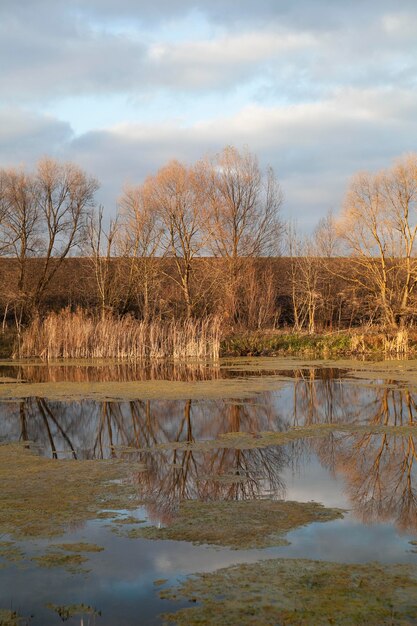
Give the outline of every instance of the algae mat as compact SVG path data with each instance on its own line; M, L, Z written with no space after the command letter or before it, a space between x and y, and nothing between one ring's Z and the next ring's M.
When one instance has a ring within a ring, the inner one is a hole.
M88 399L93 400L123 400L128 401L140 398L144 400L161 399L217 399L221 398L240 399L248 398L260 393L277 389L284 383L292 379L289 373L307 369L340 369L349 380L370 381L390 380L412 387L417 387L417 360L363 361L347 359L331 360L313 360L297 358L259 358L228 359L216 364L222 372L233 372L237 376L233 378L219 378L189 382L169 380L158 380L123 382L45 382L39 383L4 380L0 386L0 400L9 401L35 397L64 401ZM89 361L84 364L74 363L74 367L88 367L92 363ZM112 364L124 364L118 361ZM43 365L35 362L38 367ZM60 361L57 366L64 364ZM68 366L72 364L64 362ZM47 364L53 367L53 363Z
M289 544L283 535L298 527L314 522L325 522L343 517L343 510L326 508L322 505L314 502L305 503L286 501L252 500L246 501L209 502L188 501L182 502L176 516L168 526L163 528L152 526L136 528L126 532L125 536L132 538L158 539L187 541L197 544L208 544L231 547L237 549L262 548Z
M370 626L415 624L417 620L417 571L415 567L400 565L384 566L377 564L353 565L294 559L270 559L259 563L234 566L208 574L201 574L190 578L177 588L162 590L160 596L166 599L186 599L198 606L163 615L164 623L185 626L215 624L219 626L252 625L258 624L299 626L333 624L354 626L366 624Z
M95 382L75 383L71 382L43 383L7 383L0 385L0 401L10 401L33 397L43 398L60 401L94 400L99 401L129 401L137 399L148 400L212 399L233 398L239 399L252 397L258 393L269 391L279 388L283 381L279 376L269 376L265 377L257 377L230 379L218 379L205 381L187 382L161 380L157 381L113 382Z
M0 483L1 487L0 510L0 535L7 534L16 539L58 536L62 534L73 524L96 518L103 509L127 509L137 506L136 490L129 480L130 473L144 471L144 466L133 462L126 463L118 461L98 461L52 460L37 456L21 445L13 444L0 444Z

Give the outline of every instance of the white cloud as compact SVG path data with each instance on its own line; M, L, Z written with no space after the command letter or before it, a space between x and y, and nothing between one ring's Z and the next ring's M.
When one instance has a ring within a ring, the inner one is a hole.
M286 213L299 217L299 222L309 227L330 208L339 208L349 178L358 170L383 168L396 156L416 148L413 142L417 132L417 123L413 112L417 106L417 93L413 101L409 93L394 90L381 92L374 90L364 94L358 90L339 91L324 102L280 107L247 106L234 116L220 117L190 125L173 120L164 124L121 124L105 130L85 134L71 143L70 155L87 169L92 167L103 183L103 194L113 203L124 181L139 182L173 157L192 162L207 153L219 151L228 143L241 147L245 145L258 154L263 165L272 164L284 188Z
M111 208L124 179L139 180L173 157L191 161L230 142L257 152L262 162L273 164L284 186L287 211L302 214L305 221L339 204L348 177L358 169L383 167L394 156L415 149L417 92L417 6L414 0L402 0L400 8L394 8L391 0L355 0L350 3L340 0L298 0L292 3L282 0L155 0L151 3L140 0L35 0L3 0L0 5L0 136L1 164L33 161L46 152L76 160L103 182L101 200ZM89 130L76 137L71 126ZM55 111L56 115L46 116L45 110Z

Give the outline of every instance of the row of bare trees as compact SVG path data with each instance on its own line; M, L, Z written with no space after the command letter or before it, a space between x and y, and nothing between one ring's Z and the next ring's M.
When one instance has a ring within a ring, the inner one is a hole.
M280 217L282 194L272 170L262 171L255 156L246 150L240 152L228 146L219 154L189 166L174 160L139 185L126 187L120 197L117 218L107 223L102 207L94 207L94 196L99 184L73 164L60 164L49 159L42 160L33 174L14 169L0 171L0 243L2 254L17 259L18 273L16 284L3 285L3 295L8 311L13 311L18 322L31 317L41 306L44 295L66 257L77 253L89 259L100 311L124 312L133 309L144 320L167 314L189 318L206 314L213 310L210 300L216 292L225 314L237 323L241 314L242 293L255 284L247 281L246 269L253 272L253 263L259 257L278 253L283 229ZM195 263L197 259L211 259L196 272ZM27 270L36 266L35 276ZM213 262L213 258L222 259L221 263ZM246 302L254 295L246 294ZM174 299L176 308L170 305Z
M330 325L331 320L339 326L354 323L380 324L393 328L404 328L415 322L417 310L416 286L417 282L417 154L411 154L397 161L391 168L375 173L362 172L354 176L347 191L340 214L336 217L330 212L325 219L321 220L312 236L300 239L292 228L288 229L288 249L291 259L291 289L294 317L294 325L297 329L306 328L313 333L318 323Z
M139 185L126 187L120 199L117 222L113 222L106 232L103 228L102 213L91 225L89 240L92 244L92 257L95 263L95 272L99 279L102 309L113 306L112 300L122 300L117 288L123 285L118 276L112 282L108 274L113 256L128 260L123 269L129 283L121 290L129 302L133 294L139 302L143 318L148 319L160 309L161 285L165 277L171 279L181 296L186 317L207 312L215 290L221 289L224 312L236 321L240 318L240 294L245 277L244 268L252 266L250 262L262 256L277 254L280 250L283 228L280 216L282 193L272 170L263 173L256 158L249 151L240 152L229 146L220 155L187 166L174 160ZM195 272L196 258L210 259L198 277ZM161 263L161 259L169 259L170 263ZM221 263L213 262L212 258L221 259Z
M0 170L0 251L16 259L18 269L16 285L8 282L2 286L6 296L7 307L11 305L19 328L24 318L38 309L51 282L66 257L83 243L89 214L94 204L94 195L98 187L97 181L93 178L89 177L77 166L70 164L62 164L50 159L42 159L33 173L28 173L21 169ZM36 273L29 272L30 259L34 257L40 258Z
M1 292L4 317L13 315L18 325L52 304L47 298L53 284L62 280L64 261L68 256L81 256L89 266L88 304L105 314L133 312L140 319L197 317L218 313L231 324L255 328L291 324L296 331L375 323L398 328L415 322L417 271L416 240L417 228L417 155L409 155L380 173L359 173L350 183L340 215L327 214L311 236L301 236L294 224L284 224L281 218L282 192L272 169L262 170L252 152L227 147L219 154L188 165L173 160L141 184L126 186L119 198L117 216L109 222L94 200L99 183L73 164L64 164L44 158L32 173L21 169L0 169L0 253L15 260L12 275L4 277Z

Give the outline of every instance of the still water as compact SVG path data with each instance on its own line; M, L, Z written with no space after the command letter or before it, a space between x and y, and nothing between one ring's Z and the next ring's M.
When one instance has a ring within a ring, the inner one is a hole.
M106 520L98 519L70 528L59 541L96 543L105 549L89 557L89 573L42 569L27 560L24 567L18 563L0 563L0 608L16 610L35 626L58 624L62 621L47 605L87 604L98 612L85 618L83 624L115 625L160 624L159 614L186 605L159 599L159 579L173 585L191 573L215 570L235 563L250 562L273 556L347 562L417 563L417 556L408 542L417 537L416 435L391 432L337 431L337 424L384 426L414 425L417 421L417 392L392 379L354 380L346 368L312 366L281 371L279 367L253 370L242 361L216 367L205 364L184 366L162 364L141 368L118 365L88 366L2 366L2 378L31 383L136 381L164 382L160 398L123 401L96 400L52 401L44 397L27 397L0 403L0 442L23 442L37 453L54 459L104 459L121 456L126 450L147 467L136 478L137 491L144 503L135 515L154 524L170 524L181 501L188 499L207 501L267 498L322 502L326 506L346 509L345 518L325 523L312 523L288 534L289 546L256 550L234 550L170 541L133 540L112 533ZM211 397L163 399L167 381L184 381L192 387L199 381L230 380L242 388L255 377L272 378L272 387L248 397ZM199 449L198 443L216 440L229 433L279 432L321 424L335 425L321 437L301 438L282 445L244 449L229 447ZM36 549L34 540L19 544L28 556ZM245 477L235 482L218 480L219 475ZM69 618L67 624L80 624L80 617ZM49 544L50 540L37 540L36 547ZM178 443L180 447L162 445Z

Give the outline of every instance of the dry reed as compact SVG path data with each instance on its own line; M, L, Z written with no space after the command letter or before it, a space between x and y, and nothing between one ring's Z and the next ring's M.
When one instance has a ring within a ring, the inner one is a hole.
M407 329L400 329L396 332L392 331L390 332L376 332L354 333L350 339L350 349L353 354L365 354L373 351L375 352L379 351L384 353L387 358L393 356L399 357L408 355L410 347L410 338Z
M51 312L43 319L35 318L27 329L23 332L18 350L15 355L23 358L38 357L46 360L66 358L76 359L99 358L111 358L137 360L171 358L175 359L194 358L218 359L221 339L221 323L218 317L210 317L200 320L187 320L183 322L157 320L149 322L139 321L129 315L117 317L109 313L96 317L81 309L72 312L68 309L64 309L57 313Z

